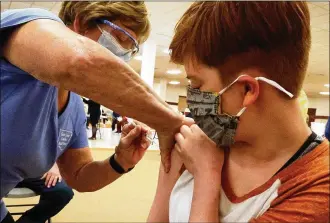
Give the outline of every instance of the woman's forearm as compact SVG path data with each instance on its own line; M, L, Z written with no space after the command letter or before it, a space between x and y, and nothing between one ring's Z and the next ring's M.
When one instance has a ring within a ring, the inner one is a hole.
M219 212L220 192L221 184L220 186L221 177L216 176L212 175L208 178L205 174L203 177L198 177L194 179L194 187L193 196L190 215L189 222L219 222Z
M179 128L182 123L182 117L176 113L148 86L130 66L115 56L109 51L97 44L93 41L85 38L80 50L83 51L76 55L75 60L71 61L72 65L69 70L68 78L60 80L58 84L67 89L71 90L98 102L106 107L110 108L123 116L127 116L138 120L146 124L155 129L164 128L164 132L169 129Z
M146 124L155 129L167 131L180 128L182 117L174 112L168 105L159 98L155 92L144 83L135 71L108 50L92 40L73 32L61 24L57 22L49 20L36 20L21 26L15 30L7 42L4 48L4 54L5 58L18 67L27 72L39 80L64 89L72 91L91 99L121 114L138 120Z
M67 177L65 178L69 185L79 192L91 192L99 190L117 180L121 175L114 171L111 167L109 163L109 158L103 161L94 161L87 164L80 168L76 173L72 174L66 174Z

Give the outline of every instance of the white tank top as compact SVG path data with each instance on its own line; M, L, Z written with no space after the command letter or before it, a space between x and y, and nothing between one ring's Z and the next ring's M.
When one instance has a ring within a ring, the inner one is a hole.
M281 183L278 178L268 189L263 192L259 194L249 198L239 203L232 203L221 188L220 207L220 211L219 216L222 222L248 222L250 219L255 218L261 215L270 207L270 203L278 196L278 188L280 187ZM169 222L188 222L189 220L191 206L193 194L194 182L193 177L186 169L176 183L173 189L170 197L169 208Z

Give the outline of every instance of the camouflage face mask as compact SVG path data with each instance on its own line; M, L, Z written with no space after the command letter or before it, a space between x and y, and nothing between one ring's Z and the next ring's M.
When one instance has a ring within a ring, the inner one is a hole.
M188 86L187 93L187 103L192 115L195 122L203 131L208 137L216 143L218 147L229 146L235 143L234 139L239 122L239 118L247 108L243 107L236 115L230 115L223 113L219 110L221 107L221 95L238 80L244 75L241 75L234 81L229 85L218 93L200 91L199 89L194 89ZM294 96L289 92L287 91L277 83L273 81L263 77L257 77L256 80L261 80L273 86L282 91L292 98Z

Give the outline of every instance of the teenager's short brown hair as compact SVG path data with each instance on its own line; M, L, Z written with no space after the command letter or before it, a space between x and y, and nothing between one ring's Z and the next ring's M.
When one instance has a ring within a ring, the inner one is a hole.
M297 96L301 90L308 63L311 42L310 23L310 17L307 2L241 2L227 1L225 2L195 2L191 6L184 14L177 24L174 37L170 45L171 52L171 59L174 63L183 64L185 58L192 58L195 62L214 67L219 68L223 81L228 82L244 71L251 68L257 69L292 93Z
M137 36L138 42L141 43L145 42L148 37L150 33L150 22L149 22L147 9L145 3L142 1L99 1L95 2L91 1L64 1L62 5L59 15L66 26L72 25L75 19L79 19L80 23L86 28L90 28L95 27L95 20L100 19L107 19L111 21L119 20L121 23L133 31Z

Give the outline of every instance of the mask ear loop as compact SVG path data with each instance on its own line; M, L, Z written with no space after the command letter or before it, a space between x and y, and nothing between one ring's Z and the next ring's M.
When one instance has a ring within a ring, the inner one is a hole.
M260 80L265 82L269 84L278 89L286 94L291 98L293 97L293 94L286 90L280 85L276 82L272 80L268 79L264 77L258 77L254 79L259 80ZM236 116L239 117L243 114L246 109L246 107L245 107L241 109ZM243 76L242 74L240 77Z
M254 79L263 81L269 84L278 89L286 94L291 98L293 97L293 94L288 91L285 89L280 85L276 82L272 80L268 79L264 77L257 77ZM248 76L244 74L238 77L230 84L219 92L219 97L230 87L235 83L243 76ZM237 114L236 117L240 117L245 111L247 107L243 107Z
M254 79L259 80L260 80L265 82L269 84L278 89L286 94L291 98L293 97L293 94L286 90L280 85L276 82L272 80L268 79L264 77L258 77ZM246 107L243 108L238 112L236 116L239 117L243 114L246 109ZM243 75L239 76L235 81L237 81L241 76L245 76Z
M103 31L100 27L99 25L96 25L100 32L103 33Z
M241 75L238 77L230 84L219 92L219 95L221 95L229 88L238 81L241 77L246 76L248 76L244 74L242 75Z
M283 92L289 96L291 99L293 96L293 94L286 90L280 85L276 82L272 80L268 79L264 77L257 77L254 79L259 80L260 80L265 82L271 85L279 90Z
M219 99L223 93L235 83L242 77L244 76L248 76L244 74L243 74L239 76L233 81L233 82L219 92ZM236 117L237 117L241 116L246 109L246 107L244 107L237 113ZM220 105L221 107L221 104Z
M243 107L237 114L236 117L240 117L245 111L247 107Z

